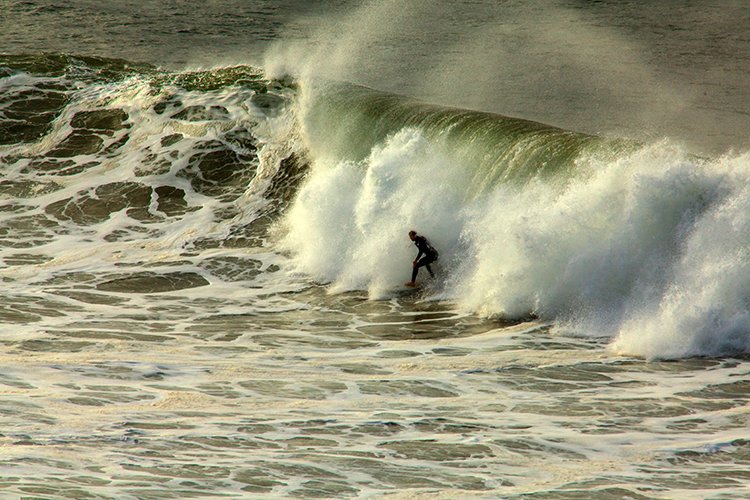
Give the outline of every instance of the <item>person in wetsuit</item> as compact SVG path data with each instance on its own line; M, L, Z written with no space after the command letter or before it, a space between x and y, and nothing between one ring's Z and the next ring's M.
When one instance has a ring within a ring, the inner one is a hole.
M425 266L431 277L435 277L430 265L438 259L438 253L424 236L419 235L413 230L408 233L409 238L412 240L419 251L418 254L413 262L413 269L411 279L411 281L406 283L406 286L412 287L416 286L416 278L420 267Z

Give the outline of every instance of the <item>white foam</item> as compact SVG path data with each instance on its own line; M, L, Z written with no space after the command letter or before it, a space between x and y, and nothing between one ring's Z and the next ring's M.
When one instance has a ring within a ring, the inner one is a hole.
M712 186L703 197L703 213L696 217L681 243L681 251L675 257L672 278L657 300L634 311L624 324L613 347L619 352L637 352L649 357L681 357L693 355L718 355L730 352L750 352L750 232L750 155L723 158L709 164L701 179Z

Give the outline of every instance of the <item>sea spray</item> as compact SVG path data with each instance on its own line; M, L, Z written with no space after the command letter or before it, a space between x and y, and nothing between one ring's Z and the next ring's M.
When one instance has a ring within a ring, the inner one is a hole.
M693 163L681 163L679 153L661 144L608 164L592 165L593 175L569 183L563 190L555 190L543 183L533 183L518 192L501 189L470 226L470 239L483 257L465 272L460 295L470 307L496 313L517 314L525 311L561 320L576 318L579 327L591 322L583 331L596 335L611 335L635 305L642 302L649 303L660 296L672 278L673 267L684 237L689 231L703 203L698 193L703 191L699 174L701 167ZM488 248L497 248L494 258Z
M671 280L654 302L644 304L630 313L613 345L617 352L627 353L632 352L651 358L679 358L691 356L708 356L750 352L750 187L750 155L728 156L709 162L694 181L694 193L695 205L683 215L690 224L682 229L685 234L679 253L675 255L674 270Z

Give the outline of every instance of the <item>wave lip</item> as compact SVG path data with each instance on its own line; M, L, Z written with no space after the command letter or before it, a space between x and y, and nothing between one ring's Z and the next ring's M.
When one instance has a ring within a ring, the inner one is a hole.
M628 141L608 139L570 131L532 121L484 112L440 106L355 85L336 82L320 82L303 87L303 99L306 103L303 124L311 148L317 156L334 156L360 162L370 154L374 147L404 128L413 128L434 142L440 142L446 153L454 156L467 176L471 176L475 190L491 188L500 182L515 181L526 181L534 177L558 174L570 175L579 157L585 154L604 154L633 147Z

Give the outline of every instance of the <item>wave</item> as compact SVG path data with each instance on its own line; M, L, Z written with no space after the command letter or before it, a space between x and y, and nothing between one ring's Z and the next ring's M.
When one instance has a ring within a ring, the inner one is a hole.
M555 322L558 332L611 337L615 352L657 359L746 352L750 349L749 196L750 156L736 155L713 159L697 159L669 141L645 145L578 134L519 119L463 110L447 109L357 87L325 84L303 89L302 125L311 153L311 171L285 219L285 248L293 254L300 270L331 286L332 291L367 289L373 298L389 297L407 279L415 250L405 235L411 228L429 237L441 253L439 277L429 288L434 298L454 301L462 308L482 315L521 318L531 315Z

